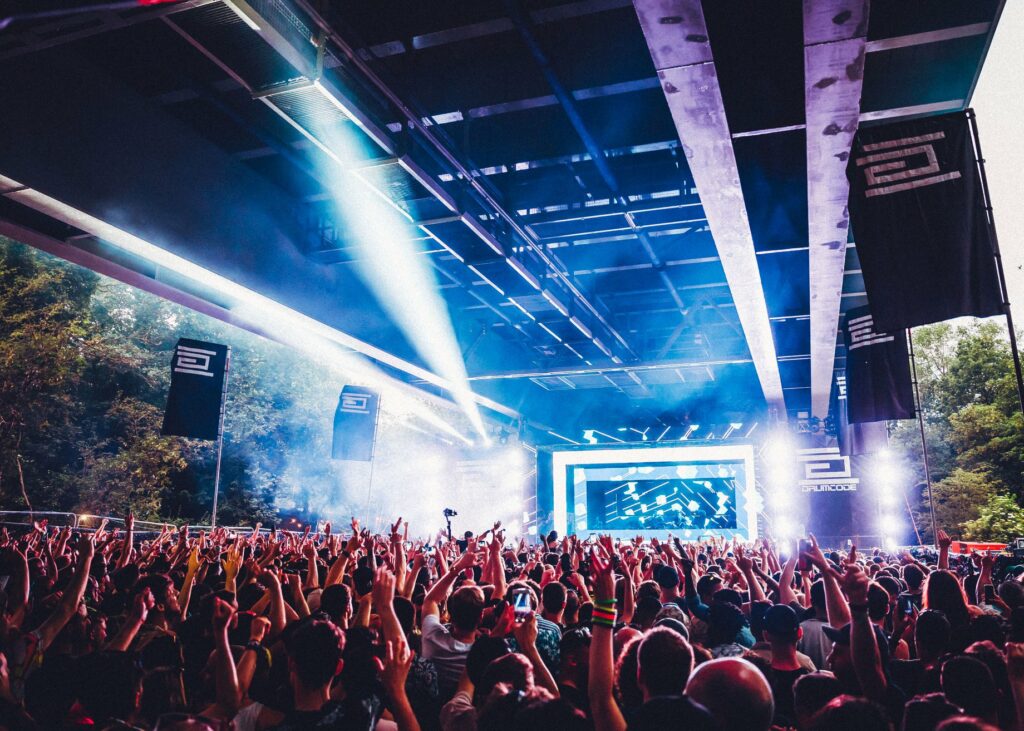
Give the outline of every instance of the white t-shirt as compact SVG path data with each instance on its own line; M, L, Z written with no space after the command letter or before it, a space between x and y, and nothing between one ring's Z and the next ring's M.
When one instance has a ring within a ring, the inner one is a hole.
M431 614L424 617L422 624L422 655L425 659L432 660L437 668L439 685L442 699L447 699L455 691L465 666L467 656L472 644L458 641L436 616Z

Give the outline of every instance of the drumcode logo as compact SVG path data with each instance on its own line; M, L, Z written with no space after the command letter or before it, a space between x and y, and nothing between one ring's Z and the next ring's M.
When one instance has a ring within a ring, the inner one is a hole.
M829 447L798 450L797 459L802 466L799 484L802 492L856 492L860 480L852 475L849 457L840 454L838 447Z

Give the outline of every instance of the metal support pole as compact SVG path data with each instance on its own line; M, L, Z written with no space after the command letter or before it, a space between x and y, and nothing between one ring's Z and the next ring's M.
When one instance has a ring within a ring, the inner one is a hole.
M937 523L926 439L922 404L920 396L914 351L912 329L908 327L907 334L912 380L915 398L915 408L917 415L921 441L923 461L933 533L933 544L937 545Z
M972 133L976 160L982 188L984 208L989 229L993 255L996 265L1004 311L1007 323L1009 339L1014 365L1019 401L1022 414L1024 414L1024 376L1010 306L1006 281L995 224L985 166L980 144L980 139L976 123L976 116L973 109L967 109L967 116Z
M231 349L228 345L225 360L225 371L221 397L217 444L217 455L211 521L211 528L215 528L217 524L217 516L221 470L226 404L226 399L230 367Z
M380 395L378 395L377 408L375 419L373 438L371 449L371 453L369 473L367 497L365 510L366 516L366 520L369 521L369 509L372 492L372 483L374 471L376 444L378 436L379 422L382 405Z

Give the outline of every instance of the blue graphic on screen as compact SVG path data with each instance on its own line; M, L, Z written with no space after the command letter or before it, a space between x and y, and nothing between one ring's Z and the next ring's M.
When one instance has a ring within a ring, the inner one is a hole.
M682 533L731 530L738 529L737 502L745 480L745 464L741 461L715 461L662 464L586 465L570 467L575 503L575 524L592 531L611 530L668 530Z

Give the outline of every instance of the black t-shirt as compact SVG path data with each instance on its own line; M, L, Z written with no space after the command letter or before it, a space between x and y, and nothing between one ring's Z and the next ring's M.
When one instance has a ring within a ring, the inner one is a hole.
M582 712L589 718L590 716L590 707L588 695L586 690L582 690L576 687L560 683L558 685L560 697Z
M710 731L716 731L717 727L711 714L703 706L684 696L662 696L653 698L645 703L632 714L628 722L628 731Z
M799 668L795 670L782 670L770 668L768 678L775 702L774 724L781 726L790 726L795 725L795 717L793 687L795 683L800 677L810 672L805 668Z

